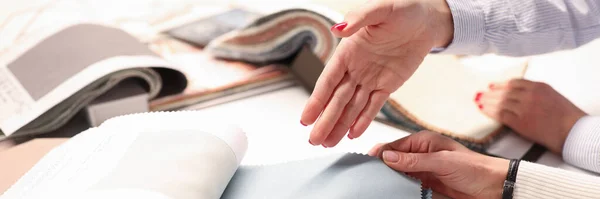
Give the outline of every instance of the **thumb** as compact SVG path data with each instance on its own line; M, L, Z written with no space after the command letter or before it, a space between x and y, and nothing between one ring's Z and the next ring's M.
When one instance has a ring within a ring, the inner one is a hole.
M332 33L338 37L348 37L352 35L362 28L366 26L377 25L381 23L388 18L391 13L393 9L393 4L388 1L381 1L371 0L364 5L357 9L350 11L345 17L345 21L341 23L335 24L331 29Z
M383 159L386 164L387 165L395 170L402 172L424 172L441 173L443 168L442 164L447 166L447 163L443 160L443 156L438 155L439 152L433 153L404 153L396 151L387 150L383 152Z

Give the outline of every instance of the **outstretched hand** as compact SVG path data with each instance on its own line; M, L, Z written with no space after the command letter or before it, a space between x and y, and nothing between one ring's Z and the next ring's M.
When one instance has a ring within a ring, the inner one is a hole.
M348 133L349 139L358 138L364 132L386 101L391 93L398 89L414 72L433 47L442 47L447 45L452 37L452 20L448 6L444 0L371 0L357 10L352 11L346 16L345 21L332 27L332 31L336 36L344 37L316 83L316 86L301 116L301 124L306 125L315 124L310 136L309 142L314 145L322 145L326 147L334 147Z

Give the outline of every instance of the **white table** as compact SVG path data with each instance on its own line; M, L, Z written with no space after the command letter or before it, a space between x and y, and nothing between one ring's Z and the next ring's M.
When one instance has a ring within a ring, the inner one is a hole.
M262 161L272 162L275 158L290 159L288 156L295 156L291 159L300 159L316 156L314 154L327 154L333 152L348 151L365 153L376 143L392 141L408 135L409 133L375 121L361 137L351 141L345 137L337 147L326 149L319 147L313 147L308 144L308 139L311 128L302 126L299 122L301 113L309 95L302 87L294 86L289 88L220 105L200 110L217 118L226 118L232 123L239 125L248 133L250 146L246 157L250 160L241 164L251 164ZM517 135L512 134L504 137L490 147L489 152L495 155L508 158L521 158L533 144ZM547 151L538 161L538 163L580 172L586 172L565 163L557 156ZM434 198L446 198L438 194L434 194ZM193 105L187 109L194 109Z

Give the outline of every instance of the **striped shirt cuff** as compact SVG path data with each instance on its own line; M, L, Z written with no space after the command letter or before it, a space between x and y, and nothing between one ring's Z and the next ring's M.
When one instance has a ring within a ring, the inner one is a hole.
M562 154L564 161L575 166L595 172L600 172L600 117L596 116L585 116L578 120L571 130L565 141Z
M480 2L471 0L446 0L451 11L454 25L454 33L453 39L450 45L444 49L435 49L433 53L476 55L482 54L486 51L484 38L485 34L485 16Z

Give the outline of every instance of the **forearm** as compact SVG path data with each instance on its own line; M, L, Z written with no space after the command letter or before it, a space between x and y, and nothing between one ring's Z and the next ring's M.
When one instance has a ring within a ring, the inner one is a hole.
M590 0L573 1L569 0L454 0L446 0L451 11L454 29L452 41L441 53L476 55L490 53L512 56L523 56L547 53L554 51L576 48L600 36L600 1Z
M600 195L600 177L579 173L523 161L519 165L513 197L514 199L561 198L598 198Z
M578 120L572 128L564 144L562 154L565 162L584 169L598 173L600 173L600 116L585 116Z

